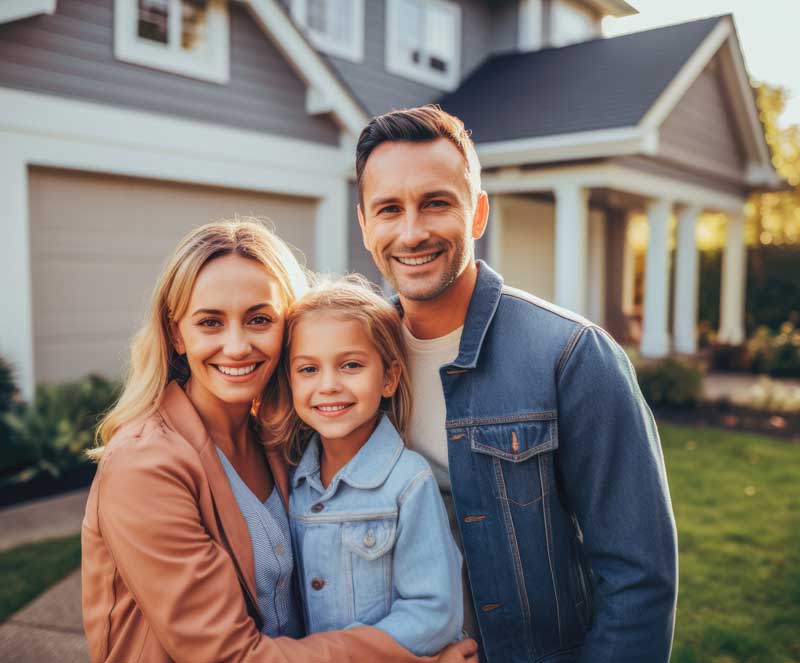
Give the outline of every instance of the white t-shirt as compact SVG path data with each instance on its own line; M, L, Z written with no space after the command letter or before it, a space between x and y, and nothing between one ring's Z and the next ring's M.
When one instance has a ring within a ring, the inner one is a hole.
M413 407L407 442L410 448L424 456L429 463L439 486L448 513L452 534L463 556L463 547L458 526L451 490L448 455L448 442L445 425L446 421L446 408L439 371L441 366L452 362L458 355L463 326L456 329L444 336L432 339L416 339L404 324L403 329L408 351L408 361L413 394ZM462 570L464 601L464 630L472 637L476 637L478 633L465 564Z

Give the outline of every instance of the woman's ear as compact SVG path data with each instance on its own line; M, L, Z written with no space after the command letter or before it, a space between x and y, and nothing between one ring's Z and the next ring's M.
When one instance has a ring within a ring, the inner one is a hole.
M401 367L399 361L393 361L389 368L385 371L384 384L382 392L382 396L386 398L392 397L395 393L398 387L401 374Z
M176 322L170 320L169 324L170 328L170 332L171 340L173 346L176 352L180 355L185 354L185 345L182 338L180 331Z

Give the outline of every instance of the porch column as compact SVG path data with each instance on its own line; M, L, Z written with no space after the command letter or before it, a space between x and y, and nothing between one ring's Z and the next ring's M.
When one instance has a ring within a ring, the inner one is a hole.
M576 185L562 185L555 190L555 294L554 299L556 304L582 315L586 314L587 244L588 199L588 190Z
M646 256L643 325L643 330L640 351L644 357L663 357L669 353L670 340L668 330L669 276L669 260L668 245L669 221L672 209L671 201L660 199L649 203L647 211L649 226L649 237Z
M318 202L315 221L314 256L314 264L310 266L316 271L337 274L345 274L348 268L348 222L351 216L349 202L348 179L343 179L332 184Z
M0 282L4 283L2 299L4 313L0 318L0 352L12 365L23 398L29 401L33 400L35 389L34 356L34 338L32 304L31 260L28 195L28 173L25 161L11 149L8 153L0 156L0 199L3 203L0 219L5 230L0 245Z
M728 213L726 242L723 257L721 291L720 327L718 337L721 342L732 344L740 344L745 340L744 321L746 259L746 248L744 238L744 216L742 212Z
M697 331L698 283L698 252L695 239L695 229L701 211L698 207L688 206L682 209L678 218L675 275L675 290L673 328L675 350L680 353L693 354L697 352Z
M593 322L601 326L605 326L606 298L606 267L607 263L606 240L606 210L592 209L589 213L588 242L588 265L586 315Z
M634 314L635 271L635 254L630 241L630 231L632 224L633 212L629 210L626 213L623 241L622 280L622 300L621 304L622 312L627 316Z
M487 259L490 266L495 270L502 273L503 243L503 220L502 197L498 195L492 195L490 198L490 215L487 229L488 251Z

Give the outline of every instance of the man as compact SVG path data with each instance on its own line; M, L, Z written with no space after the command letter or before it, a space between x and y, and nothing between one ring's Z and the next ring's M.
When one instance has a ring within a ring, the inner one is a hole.
M474 243L485 231L489 208L474 147L461 121L433 106L377 116L362 132L357 148L358 212L364 243L385 278L396 289L407 332L415 399L409 444L429 459L451 513L451 524L465 556L465 625L479 642L484 663L667 663L671 646L677 585L676 534L658 434L624 352L604 331L581 317L503 284L502 278L474 256Z

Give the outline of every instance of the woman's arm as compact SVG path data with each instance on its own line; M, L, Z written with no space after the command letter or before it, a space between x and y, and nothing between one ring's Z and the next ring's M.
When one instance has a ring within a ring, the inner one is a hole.
M390 634L405 647L419 655L431 655L458 638L463 627L463 595L461 575L462 559L451 533L445 508L436 483L426 463L424 467L414 478L401 496L397 536L393 552L393 582L397 597L392 604L390 613L374 625Z
M99 530L112 555L117 570L156 637L172 659L178 662L216 661L258 663L422 663L382 631L365 626L344 632L318 634L298 641L287 638L269 639L261 634L247 612L236 570L228 553L209 536L202 521L198 500L208 498L201 464L187 461L187 449L182 449L183 441L164 439L109 448L97 474L97 513ZM460 653L451 651L452 661L462 661Z

